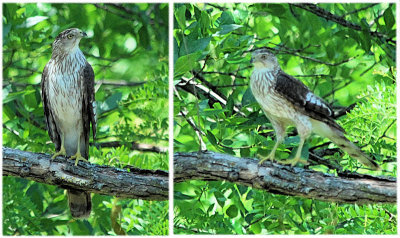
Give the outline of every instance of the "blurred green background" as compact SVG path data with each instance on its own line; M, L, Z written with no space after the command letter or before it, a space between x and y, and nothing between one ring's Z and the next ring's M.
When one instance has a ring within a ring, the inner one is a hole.
M383 167L383 172L370 171L325 139L313 135L305 145L305 155L312 164L309 168L326 173L337 174L337 168L375 175L396 176L396 66L395 62L396 36L395 4L350 4L346 3L309 5L257 3L220 4L209 3L205 4L174 4L174 85L176 89L174 103L174 151L184 152L197 151L201 148L196 130L201 132L205 147L209 150L244 157L267 156L273 146L275 135L269 122L254 99L248 86L252 68L250 61L252 49L266 47L275 53L283 70L304 82L310 89L330 103L339 112L349 112L336 120L348 133L349 139L357 144ZM322 202L317 200L277 195L227 182L190 181L174 185L175 194L174 207L174 225L176 234L391 234L397 233L397 206L392 204L381 204L359 205ZM276 158L287 159L298 145L299 137L294 129L289 129L287 138L277 151ZM314 162L308 152L321 155L326 159L327 166ZM320 15L312 14L312 9L317 9Z
M168 78L168 4L59 4L39 3L37 4L3 4L3 145L20 150L53 154L55 150L46 131L40 94L41 72L51 56L51 45L56 36L63 30L74 27L84 30L90 37L81 41L80 48L95 71L95 85L98 114L98 121L96 146L90 146L90 162L118 167L128 165L145 169L157 169L168 170L168 159L166 149L168 145ZM3 235L116 235L111 226L112 219L118 223L127 235L168 235L168 202L121 199L93 194L93 207L91 217L87 220L72 220L69 214L66 196L63 189L12 177L3 177ZM158 146L163 152L147 152L129 149L132 142ZM120 142L118 147L100 147L101 142ZM122 210L118 217L111 217L111 209L120 206Z

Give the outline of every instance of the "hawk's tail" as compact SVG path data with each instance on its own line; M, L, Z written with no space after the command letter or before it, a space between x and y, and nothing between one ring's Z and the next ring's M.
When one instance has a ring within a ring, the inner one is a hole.
M343 150L347 152L351 157L356 158L359 162L368 167L374 170L381 170L380 166L373 160L363 152L362 152L360 148L354 144L345 137L343 132L336 128L331 127L324 123L319 121L313 120L313 127L315 132L321 136L329 138L333 142Z
M82 190L70 189L68 189L67 192L69 205L71 213L71 215L75 218L85 218L89 217L91 210L91 194Z

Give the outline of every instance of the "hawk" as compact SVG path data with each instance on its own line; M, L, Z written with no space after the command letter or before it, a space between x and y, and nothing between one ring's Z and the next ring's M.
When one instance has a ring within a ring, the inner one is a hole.
M376 170L380 169L379 165L365 154L355 145L346 138L344 129L336 123L333 117L333 111L329 104L309 90L301 81L283 72L275 55L265 49L258 49L253 52L251 61L254 67L250 80L250 88L256 100L259 104L262 110L271 123L276 134L276 142L272 150L269 155L261 160L260 164L268 159L273 161L275 158L275 153L278 146L283 141L286 134L286 128L291 125L295 126L300 137L299 145L294 159L279 162L283 164L290 164L293 166L300 162L307 164L301 157L301 153L305 140L313 133L328 138L352 157L355 158L364 165Z
M96 133L95 108L94 83L94 73L92 67L87 61L79 47L79 43L82 38L88 35L75 27L64 31L59 34L54 41L52 47L52 55L50 60L46 65L43 71L41 85L43 106L48 133L58 152L53 155L52 159L60 155L64 155L76 160L75 165L77 165L80 160L87 161L88 156L90 129L90 123L92 126L94 140ZM91 197L89 193L82 190L72 189L67 190L70 211L73 217L80 218L89 217L91 209Z

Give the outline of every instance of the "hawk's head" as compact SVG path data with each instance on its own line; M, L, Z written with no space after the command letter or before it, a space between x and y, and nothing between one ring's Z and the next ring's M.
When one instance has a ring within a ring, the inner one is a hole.
M268 69L272 70L280 67L277 59L275 55L270 51L266 49L258 49L253 52L252 55L251 61L256 69Z
M80 42L81 38L86 37L87 37L87 34L81 30L76 28L72 28L63 31L57 36L53 44L53 51L57 50L61 50L65 52L69 52L72 51L78 47Z

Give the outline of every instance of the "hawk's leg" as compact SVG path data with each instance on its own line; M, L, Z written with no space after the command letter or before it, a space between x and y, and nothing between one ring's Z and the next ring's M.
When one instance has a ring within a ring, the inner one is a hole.
M88 162L88 160L84 158L81 154L80 149L80 137L79 135L78 140L77 151L75 155L71 156L70 159L74 159L76 160L75 165L76 167L77 165L80 160Z
M280 163L285 164L289 164L294 167L297 163L308 164L307 161L301 159L301 154L305 141L310 135L312 131L312 126L310 122L306 120L301 120L301 118L297 121L296 126L296 128L300 137L300 141L295 157L292 159L287 160L283 161L280 161Z
M286 126L281 124L277 122L272 119L270 119L272 125L276 134L276 141L274 146L269 155L265 157L263 156L258 156L262 158L261 159L259 163L260 165L266 160L270 160L273 162L275 159L275 153L278 147L283 141L285 136Z
M59 151L54 154L51 158L51 159L55 159L56 157L61 155L62 156L66 156L66 151L64 145L64 138L62 132L61 135L61 147Z
M309 163L306 161L301 159L301 154L304 143L305 142L305 138L301 137L300 141L295 157L292 159L287 160L283 161L279 161L278 163L285 164L291 164L289 165L294 166L298 163L301 163L306 165Z
M258 163L261 164L266 160L271 160L273 162L275 158L275 153L278 147L281 143L283 140L283 138L281 139L277 137L277 140L273 148L268 156L264 157L265 156L260 156L261 158L260 162Z

